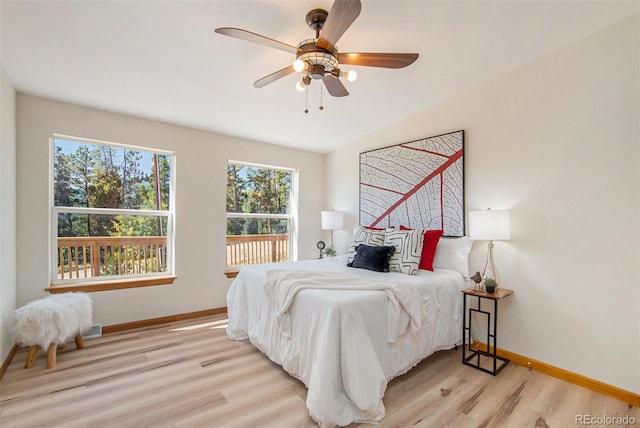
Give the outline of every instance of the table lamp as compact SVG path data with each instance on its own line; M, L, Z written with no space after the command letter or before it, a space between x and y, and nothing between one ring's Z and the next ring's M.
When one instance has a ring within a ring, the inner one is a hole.
M503 210L494 210L488 209L485 211L473 211L469 212L470 239L475 240L485 240L489 241L485 266L481 276L483 280L490 279L494 279L498 285L500 283L497 271L494 264L493 255L494 240L511 240L510 225L510 216L509 211Z
M333 244L333 230L342 230L344 226L344 213L339 211L321 211L322 229L331 231L329 248L334 249Z

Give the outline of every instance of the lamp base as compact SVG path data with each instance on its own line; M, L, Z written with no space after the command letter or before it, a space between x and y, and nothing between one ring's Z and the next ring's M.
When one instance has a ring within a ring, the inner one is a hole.
M489 241L488 246L487 257L484 269L483 268L482 277L484 283L485 281L485 290L486 288L486 279L493 279L495 282L495 288L497 288L500 282L497 270L496 269L493 258L493 248L494 246L493 241Z

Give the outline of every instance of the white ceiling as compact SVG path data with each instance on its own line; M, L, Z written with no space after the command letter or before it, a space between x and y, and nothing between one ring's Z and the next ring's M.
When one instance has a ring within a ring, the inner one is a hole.
M324 111L319 111L320 91L318 82L312 82L309 92L309 113L305 115L305 95L295 90L296 77L289 76L258 90L251 85L255 80L291 64L294 57L286 52L216 34L214 28L226 26L243 28L293 45L314 35L304 22L305 14L313 8L331 9L332 0L286 1L8 1L2 0L0 56L6 72L18 91L64 101L270 143L325 153L424 109L638 12L640 2L558 1L388 1L362 0L362 13L337 44L341 52L419 52L420 58L408 68L397 70L357 67L358 81L344 83L351 95L344 98L332 98L324 91Z

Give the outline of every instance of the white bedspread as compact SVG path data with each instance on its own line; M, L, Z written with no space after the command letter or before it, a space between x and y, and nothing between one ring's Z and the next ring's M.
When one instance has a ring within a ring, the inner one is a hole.
M417 290L406 283L385 281L383 278L376 280L369 278L360 278L350 274L307 270L268 270L267 275L267 280L264 285L264 289L275 312L275 321L278 329L286 338L291 338L291 325L289 309L294 300L297 293L305 289L344 290L375 290L384 291L388 298L386 314L387 322L387 341L393 343L410 328L414 331L418 330L421 325L424 311Z
M346 267L346 259L338 257L327 260L271 264L244 267L232 284L227 295L229 322L226 333L233 340L248 340L289 373L304 382L308 389L306 404L312 417L322 426L343 426L355 422L379 422L384 416L383 395L389 380L404 373L437 350L450 348L462 342L462 299L460 291L465 285L460 273L446 270L420 271L416 277L398 273L380 273ZM323 276L331 279L329 284L320 281Z

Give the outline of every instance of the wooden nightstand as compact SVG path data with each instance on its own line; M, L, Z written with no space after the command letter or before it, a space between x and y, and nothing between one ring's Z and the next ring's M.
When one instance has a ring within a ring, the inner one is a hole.
M496 375L511 361L497 356L497 329L498 301L513 294L513 290L498 288L495 293L488 293L484 291L476 291L473 289L466 289L462 290L463 296L463 338L462 363L493 375ZM480 349L472 349L471 328L471 317L472 311L486 316L487 320L487 339L486 350ZM492 313L487 311L482 310L482 300L488 300L493 301L493 328L491 328L491 321ZM467 297L477 297L477 309L469 307L467 312ZM489 368L485 363L484 365L481 357L485 357L489 359Z

